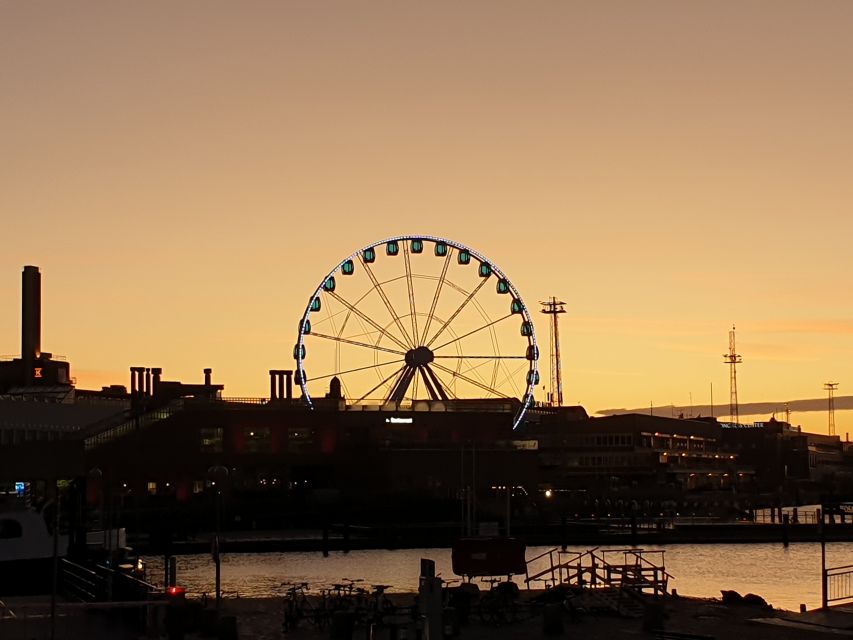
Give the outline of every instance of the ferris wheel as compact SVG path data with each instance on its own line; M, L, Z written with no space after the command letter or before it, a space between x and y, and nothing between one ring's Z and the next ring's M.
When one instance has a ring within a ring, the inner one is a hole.
M294 354L297 380L306 403L313 408L321 397L344 399L348 409L411 410L434 411L484 407L496 404L514 412L512 429L519 425L539 383L537 364L539 352L530 313L512 282L491 260L458 242L432 236L397 236L363 247L340 262L325 276L311 296L300 320Z

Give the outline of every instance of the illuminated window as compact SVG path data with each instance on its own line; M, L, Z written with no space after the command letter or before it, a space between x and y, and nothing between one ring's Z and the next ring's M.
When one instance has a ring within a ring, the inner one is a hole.
M245 442L245 452L250 453L266 453L271 451L271 434L270 427L243 427Z
M288 437L287 448L289 452L309 451L313 445L314 434L312 429L305 427L290 427L288 430Z
M197 480L193 482L193 493L195 494L200 493L204 490L205 484L205 482L201 480Z
M149 495L156 495L157 493L157 483L155 482L148 482L147 485L147 491Z
M42 367L35 367L34 370L34 378L35 378L39 379L43 377L42 372Z
M223 449L223 427L206 427L200 429L200 450L204 453L221 453Z

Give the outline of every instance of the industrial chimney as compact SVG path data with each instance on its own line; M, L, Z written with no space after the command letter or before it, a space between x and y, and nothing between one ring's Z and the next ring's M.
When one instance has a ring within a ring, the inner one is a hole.
M40 341L41 315L41 276L37 266L25 266L22 275L22 331L21 354L25 385L33 385L34 377L34 363L41 356Z

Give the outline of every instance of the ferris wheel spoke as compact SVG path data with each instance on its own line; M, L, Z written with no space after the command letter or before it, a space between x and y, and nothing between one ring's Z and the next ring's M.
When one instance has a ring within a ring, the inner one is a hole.
M402 371L409 367L405 366L400 369L393 372L389 375L383 379L376 385L368 391L360 398L353 404L358 404L363 402L373 393L381 387L389 382L393 378L400 375Z
M411 347L415 347L414 338L409 336L404 327L402 322L386 294L381 284L376 277L371 268L369 263L364 260L363 256L359 255L359 259L364 267L367 274L392 317L400 330L403 337L411 342Z
M437 359L439 358L448 359L459 359L463 360L468 359L480 359L497 360L518 359L525 360L526 356L493 355L478 355L474 356L466 355L457 355L453 356L447 355L445 356L439 355L432 356Z
M421 338L419 342L423 344L426 340L440 295L442 289L445 282L447 271L451 261L452 250L448 249L444 264L439 278L436 287L430 310L428 314L426 324Z
M425 383L427 386L433 400L447 400L449 399L447 391L444 385L429 365L424 365L421 370Z
M517 367L511 372L505 362L500 362L504 376L500 380L498 384L503 384L505 382L512 386L514 392L518 395L521 393L515 379L523 369L522 365Z
M515 314L509 314L505 316L484 325L467 333L457 337L431 350L435 352L457 342L478 332L491 327L513 316Z
M443 366L435 362L431 363L438 369L451 375L455 378L457 378L497 396L505 398L510 398L502 392L465 375Z
M315 381L344 375L357 372L375 369L389 365L394 365L402 363L406 360L403 359L379 363L378 363L351 369L344 371L339 371L329 374L312 377L310 381Z
M453 380L451 377L451 382L447 383L441 375L433 368L427 367L429 370L429 374L431 378L438 381L443 387L444 392L448 395L449 399L453 400L458 399L458 396L454 393L453 388Z
M395 336L382 327L356 307L350 303L338 294L333 291L327 291L328 294L351 311L356 315L376 329L381 335L386 336L393 341L405 351L409 350L410 347L406 345Z
M417 318L413 280L412 276L411 265L410 252L408 247L408 243L403 243L403 249L407 282L412 328L412 335L413 343L418 342L418 335ZM417 347L417 344L412 345ZM415 382L418 382L416 377Z
M430 340L426 346L430 346L445 330L474 297L482 288L488 280L487 278L483 278L478 285L465 299L457 308L453 313L443 324Z
M399 403L403 401L410 385L417 372L415 367L406 366L400 373L389 396L387 401Z
M403 356L405 352L369 344L362 342L340 337L319 333L313 332L309 335L320 338L356 346L364 347L372 350L385 352Z

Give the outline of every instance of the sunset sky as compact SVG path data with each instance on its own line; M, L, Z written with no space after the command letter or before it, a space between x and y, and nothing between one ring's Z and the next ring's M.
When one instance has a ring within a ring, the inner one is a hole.
M711 383L717 404L728 403L728 370L722 361L732 323L738 330L740 401L780 401L824 396L823 382L839 381L839 395L853 394L853 37L853 1L775 1L308 2L252 1L40 2L0 0L0 354L17 354L20 348L20 278L23 264L39 265L43 275L42 349L69 357L80 387L129 383L129 365L162 366L165 378L199 382L207 366L231 397L268 394L267 369L291 367L298 320L326 272L356 249L395 234L438 234L471 246L499 264L534 310L545 355L548 326L537 302L553 295L568 303L561 327L566 401L596 410L708 403ZM792 422L825 432L825 413L794 413ZM853 431L853 411L838 414L838 432Z

